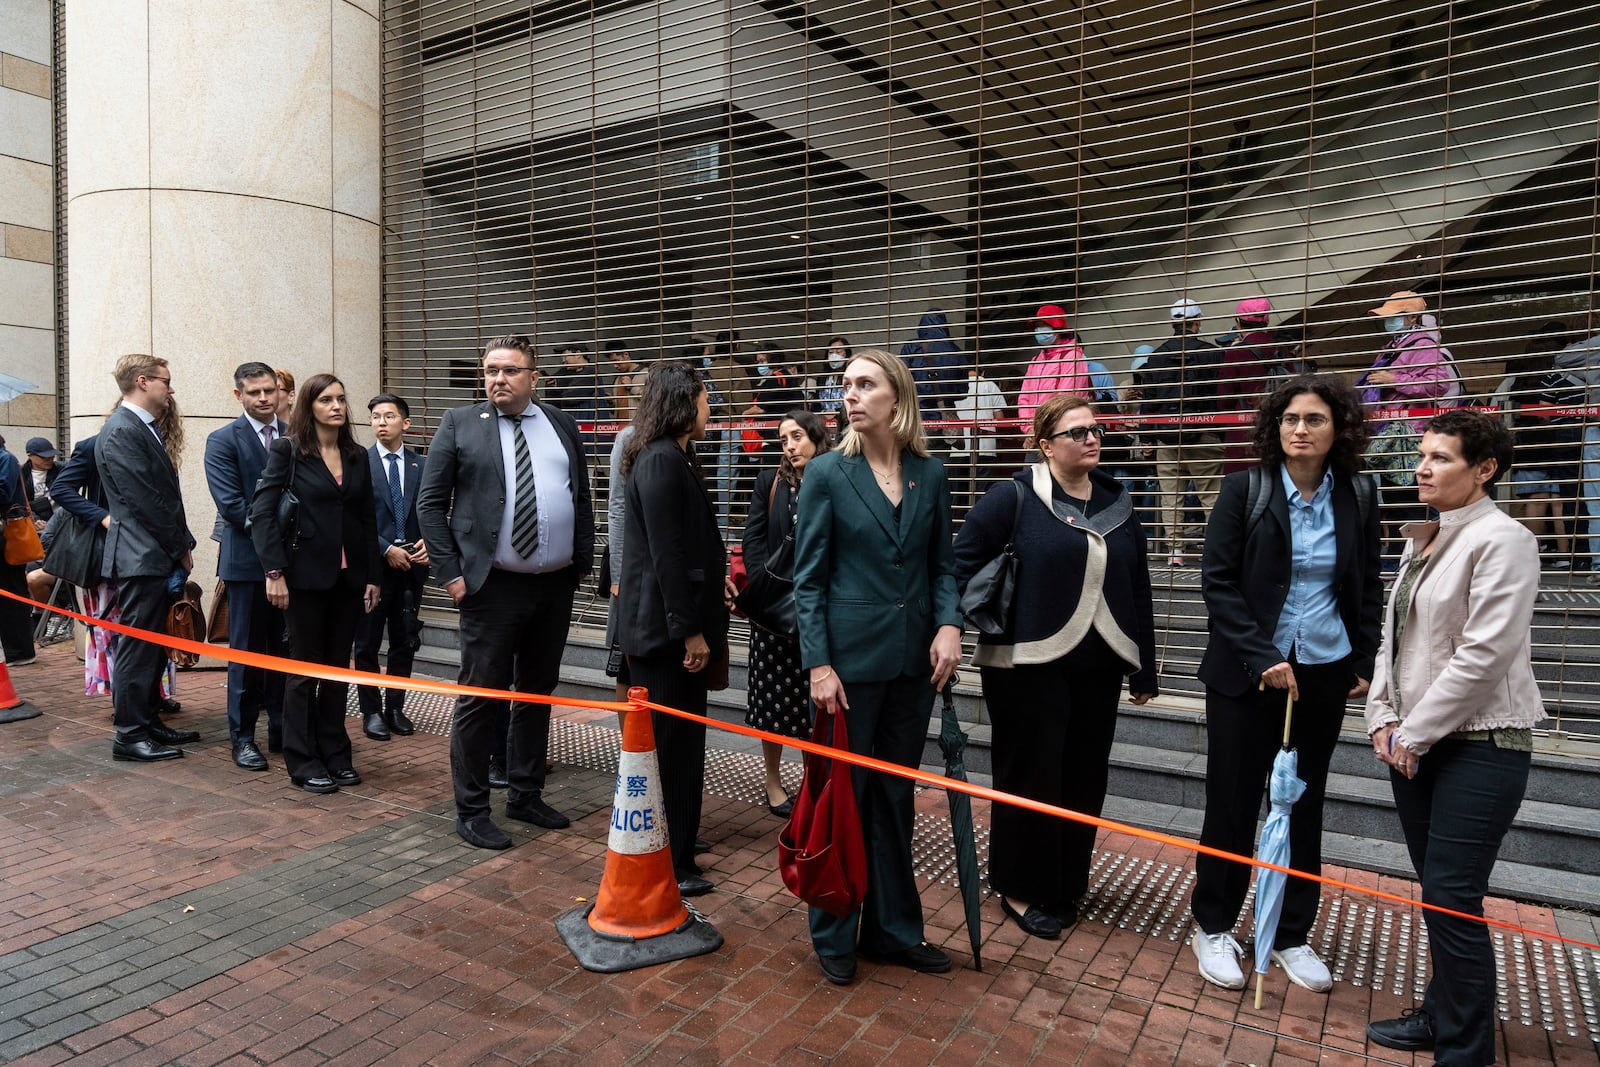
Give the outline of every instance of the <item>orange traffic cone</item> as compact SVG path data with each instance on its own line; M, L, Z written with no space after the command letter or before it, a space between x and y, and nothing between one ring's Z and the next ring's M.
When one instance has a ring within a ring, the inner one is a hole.
M638 707L623 713L622 739L605 870L595 902L565 913L555 921L559 933L584 969L609 973L658 964L711 952L723 945L723 937L700 913L682 901L670 855L650 710ZM630 689L629 699L640 703L649 696L643 688Z
M40 709L29 703L22 701L17 695L10 679L4 656L4 651L0 648L0 724L21 721L40 716L42 713Z

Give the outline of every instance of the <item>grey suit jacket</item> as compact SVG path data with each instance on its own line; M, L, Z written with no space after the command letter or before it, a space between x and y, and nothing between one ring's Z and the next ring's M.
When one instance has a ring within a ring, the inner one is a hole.
M98 436L95 459L110 518L101 572L113 580L132 577L167 577L182 558L196 543L188 528L177 473L160 442L135 412L120 406L108 418Z
M416 508L418 522L432 562L432 577L440 586L464 577L468 596L481 589L491 569L506 497L504 468L495 408L487 401L445 412L428 451ZM593 568L594 523L587 462L576 422L567 413L537 400L540 411L550 419L567 451L574 516L573 575L575 584Z

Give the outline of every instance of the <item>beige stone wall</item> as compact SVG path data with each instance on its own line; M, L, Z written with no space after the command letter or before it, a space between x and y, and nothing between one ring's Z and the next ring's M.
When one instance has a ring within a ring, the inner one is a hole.
M0 372L34 384L36 388L0 406L0 430L10 451L20 459L25 441L36 434L55 439L56 395L54 344L53 201L50 0L0 0Z
M72 432L75 438L93 433L116 396L109 369L123 352L149 352L169 359L189 443L182 474L190 526L198 539L196 578L206 584L215 572L214 511L201 468L205 437L240 413L231 393L233 367L253 358L290 371L299 379L330 369L343 378L360 415L379 382L379 151L380 32L376 0L278 0L266 5L222 0L75 0L67 6L68 212ZM115 151L88 152L84 145L116 145ZM370 441L360 418L358 437Z

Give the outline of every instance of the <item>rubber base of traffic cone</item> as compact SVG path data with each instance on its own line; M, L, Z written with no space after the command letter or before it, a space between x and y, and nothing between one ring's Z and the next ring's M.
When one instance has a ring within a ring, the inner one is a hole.
M0 724L22 721L40 716L43 712L38 708L26 702L22 702L13 707L0 709Z
M716 928L691 905L685 904L688 917L678 928L666 934L640 939L627 935L614 935L597 932L589 925L588 916L595 906L591 903L564 913L556 921L557 930L581 966L590 972L613 973L657 965L713 952L723 945L725 939Z

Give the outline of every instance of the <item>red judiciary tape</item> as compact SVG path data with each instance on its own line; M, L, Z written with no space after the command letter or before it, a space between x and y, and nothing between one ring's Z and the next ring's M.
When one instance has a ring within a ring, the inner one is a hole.
M1466 913L1395 894L1225 851L1185 839L1082 813L964 781L820 744L807 739L774 734L741 724L724 722L646 700L624 702L584 700L464 685L435 680L403 677L288 659L155 633L45 604L0 588L0 596L129 637L215 659L313 678L450 696L467 695L520 703L609 710L621 712L650 710L880 772L991 801L1132 836L1136 838L1321 883L1345 891L1525 934L1533 938L1600 951L1600 944L1529 929L1509 922Z

